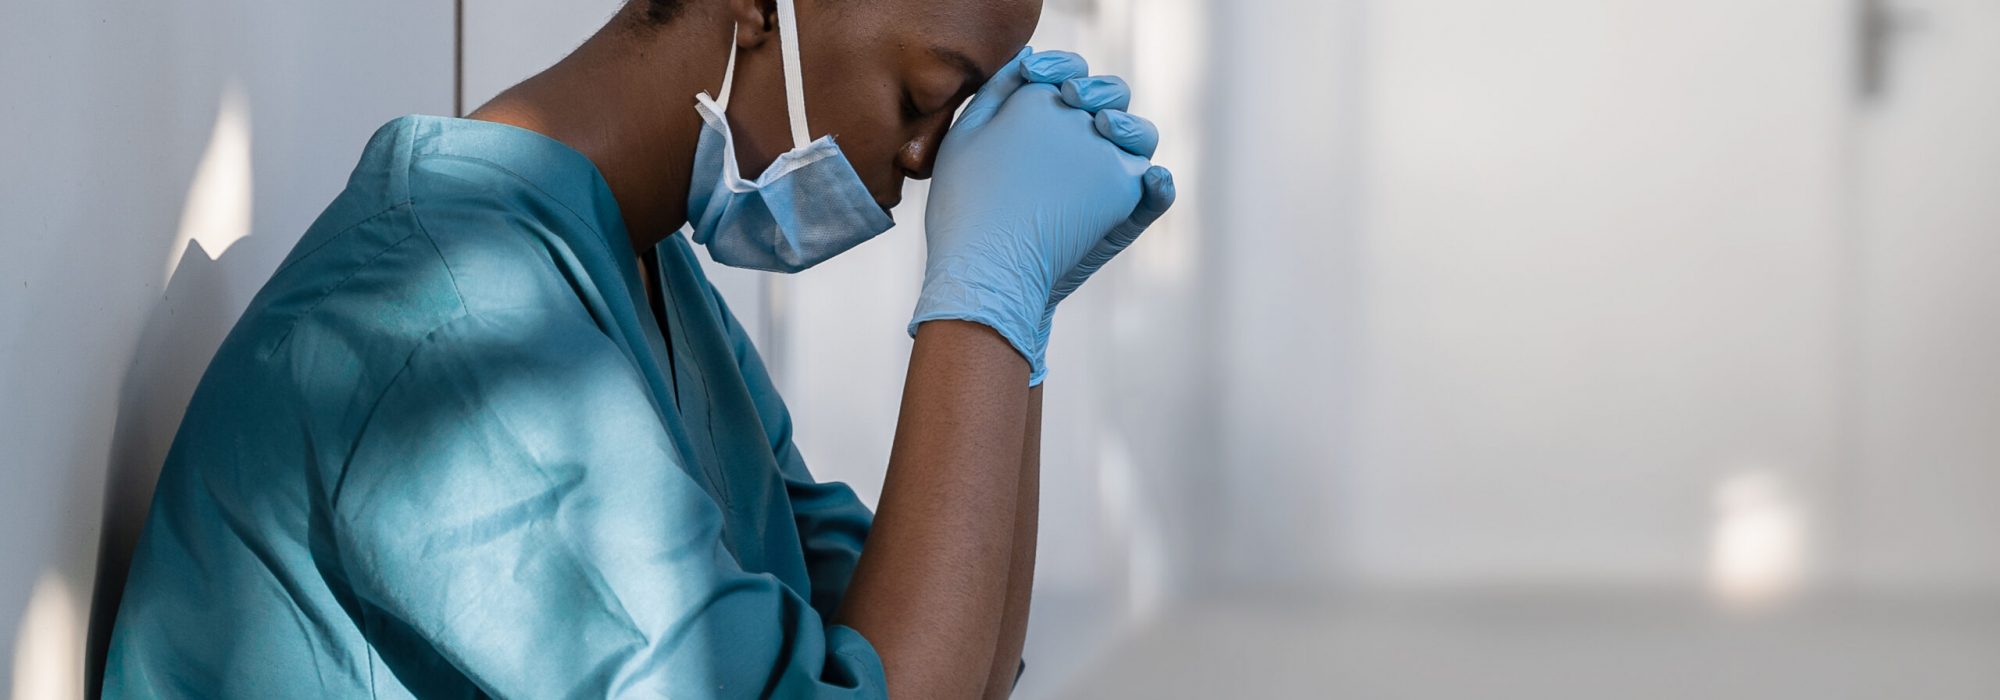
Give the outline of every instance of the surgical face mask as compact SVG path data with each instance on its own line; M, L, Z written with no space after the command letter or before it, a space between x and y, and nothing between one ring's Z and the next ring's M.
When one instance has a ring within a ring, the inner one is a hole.
M696 154L688 201L689 224L694 242L706 245L713 260L728 266L789 273L807 269L884 232L894 221L876 202L831 136L810 140L805 114L795 11L792 0L779 0L776 4L786 97L795 148L779 156L755 181L741 178L726 111L733 82L736 50L733 38L720 98L698 93L696 108L704 123Z

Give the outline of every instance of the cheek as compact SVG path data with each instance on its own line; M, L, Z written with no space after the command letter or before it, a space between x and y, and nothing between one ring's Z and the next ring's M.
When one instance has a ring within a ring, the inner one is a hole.
M879 197L894 195L898 178L897 155L911 137L911 125L904 122L900 73L891 56L884 55L876 42L861 50L846 50L829 44L817 53L808 45L807 67L808 112L814 134L833 133L842 152L871 191ZM859 41L860 36L846 38Z
M897 173L897 157L910 139L909 128L903 119L899 93L883 90L868 90L851 93L842 97L836 111L832 110L830 126L843 153L866 183L873 189L892 186Z

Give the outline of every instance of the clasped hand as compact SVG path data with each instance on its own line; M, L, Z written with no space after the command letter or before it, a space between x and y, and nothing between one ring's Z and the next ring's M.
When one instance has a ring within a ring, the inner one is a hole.
M909 329L913 335L921 322L945 319L972 321L992 327L1030 362L1030 385L1039 385L1046 374L1045 354L1055 307L1171 206L1175 193L1170 171L1149 162L1160 140L1153 123L1127 112L1132 94L1123 80L1113 76L1090 76L1086 62L1074 53L1022 51L973 96L940 145L926 212L927 263L920 300Z

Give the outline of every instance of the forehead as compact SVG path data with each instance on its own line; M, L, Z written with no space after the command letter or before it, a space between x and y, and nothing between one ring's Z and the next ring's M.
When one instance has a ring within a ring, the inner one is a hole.
M894 46L959 53L972 59L984 74L991 74L1012 57L1032 35L1040 19L1041 0L829 0L849 4L846 9L853 20L876 25L876 35Z

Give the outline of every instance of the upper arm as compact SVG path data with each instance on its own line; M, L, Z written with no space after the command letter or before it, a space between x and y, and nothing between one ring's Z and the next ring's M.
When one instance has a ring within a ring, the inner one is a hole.
M872 523L872 513L848 485L839 481L819 482L812 476L793 440L793 428L789 412L756 348L719 293L709 289L728 336L740 373L748 387L784 480L801 538L812 583L814 607L830 618L845 594Z
M380 398L329 500L335 542L373 645L385 654L437 654L487 693L505 697L782 695L869 697L882 694L881 662L857 632L827 625L820 614L772 576L744 572L721 543L721 511L682 467L643 382L625 356L588 322L524 312L467 317L432 335Z

